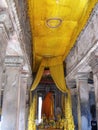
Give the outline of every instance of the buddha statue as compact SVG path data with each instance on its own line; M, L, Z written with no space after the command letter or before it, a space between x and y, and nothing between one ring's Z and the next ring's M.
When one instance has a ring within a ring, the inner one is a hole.
M42 103L42 115L45 115L48 120L50 119L54 119L54 102L52 92L48 92L45 97L45 98Z

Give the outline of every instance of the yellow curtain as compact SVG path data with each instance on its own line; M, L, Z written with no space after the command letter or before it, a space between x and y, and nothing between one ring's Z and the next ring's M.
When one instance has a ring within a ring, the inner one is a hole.
M37 75L31 89L32 92L35 88L36 89L37 86L40 81L41 78L45 67L49 67L51 75L55 83L59 90L63 92L63 93L67 92L67 90L64 76L63 63L61 55L60 57L56 57L50 58L51 57L45 58L43 58L43 59L40 66L38 71L37 74Z
M58 89L64 93L65 92L67 92L66 84L65 83L64 72L63 67L63 63L61 63L61 64L53 66L50 66L50 72L53 79Z
M74 130L75 126L74 127L74 122L72 113L72 109L71 98L71 94L69 88L68 91L67 96L65 96L65 116L66 120L65 129L63 130Z
M30 107L29 115L28 120L28 130L36 130L36 126L35 119L36 113L37 99L37 95L35 94L33 98L33 101Z
M32 86L31 89L31 91L35 90L40 81L41 78L44 71L44 66L43 68L42 63L39 68L36 76Z

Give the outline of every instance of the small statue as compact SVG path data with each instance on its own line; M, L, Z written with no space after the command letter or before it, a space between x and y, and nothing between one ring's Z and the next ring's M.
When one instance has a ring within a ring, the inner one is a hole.
M45 114L46 118L49 120L51 117L53 120L54 116L54 101L53 97L52 92L48 92L46 95L44 101L43 99L42 108L42 115Z

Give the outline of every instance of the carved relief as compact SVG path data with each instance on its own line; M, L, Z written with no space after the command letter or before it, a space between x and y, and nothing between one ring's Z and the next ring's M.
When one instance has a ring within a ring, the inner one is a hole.
M3 68L4 62L4 58L6 54L6 49L7 45L8 37L5 27L3 23L0 23L0 66L2 66Z
M98 4L97 4L91 15L89 20L86 26L82 32L81 33L77 40L76 44L71 51L67 57L66 62L67 75L78 65L78 68L81 69L81 66L79 65L77 64L81 63L79 62L83 60L83 61L87 66L86 60L88 59L84 58L86 59L82 59L87 56L89 60L90 54L91 52L95 50L98 46L97 47L98 35L98 30L95 28L98 28ZM83 64L82 65L83 67Z
M20 1L16 0L18 1L14 0L8 0L10 10L10 14L14 25L14 28L17 33L18 38L20 43L22 44L20 45L22 49L26 60L29 66L30 61L31 63L32 61L32 55L31 57L32 53L31 40L30 27L26 12L27 12L26 1L22 0Z

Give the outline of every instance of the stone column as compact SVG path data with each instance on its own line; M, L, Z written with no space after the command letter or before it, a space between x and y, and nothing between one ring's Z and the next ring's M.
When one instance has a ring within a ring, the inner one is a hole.
M88 130L90 126L90 114L89 99L89 95L88 80L88 75L85 73L79 73L77 76L77 82L78 96L78 129L81 130L85 130L83 129Z
M93 73L94 87L95 91L95 95L96 109L96 114L97 126L98 129L98 56L96 56L96 55L92 53L90 62L89 63L90 67L91 66Z
M26 96L27 84L27 80L28 76L27 72L23 72L25 73L22 73L21 77L20 90L20 106L19 119L19 130L25 130L26 128Z
M6 24L3 24L3 20L1 23L0 21L0 108L1 106L1 98L2 84L2 76L4 68L4 60L6 52L6 50L8 39L6 30L4 25ZM1 19L0 18L0 20L1 20Z
M0 112L1 110L1 104L2 106L1 101L1 97L2 85L2 77L3 71L3 67L0 67Z
M78 130L82 130L81 127L81 111L80 100L79 87L80 89L79 84L79 79L77 77L76 81L77 93L77 108L78 120Z
M5 75L5 67L3 66L4 67L0 67L0 121L1 119L2 113L2 109L3 99L3 95L6 82Z
M5 58L6 72L6 83L4 91L3 104L2 112L1 127L2 130L19 130L19 117L20 115L19 116L20 109L19 111L20 107L20 83L21 85L20 78L21 72L23 60L22 57L14 56L16 57L12 56L8 56Z
M74 120L75 130L78 130L78 111L76 110L80 110L77 108L79 107L77 103L78 101L77 90L76 86L76 82L72 81L74 82L72 82L67 85L71 88L70 91L71 89L71 93L72 107L72 112Z

